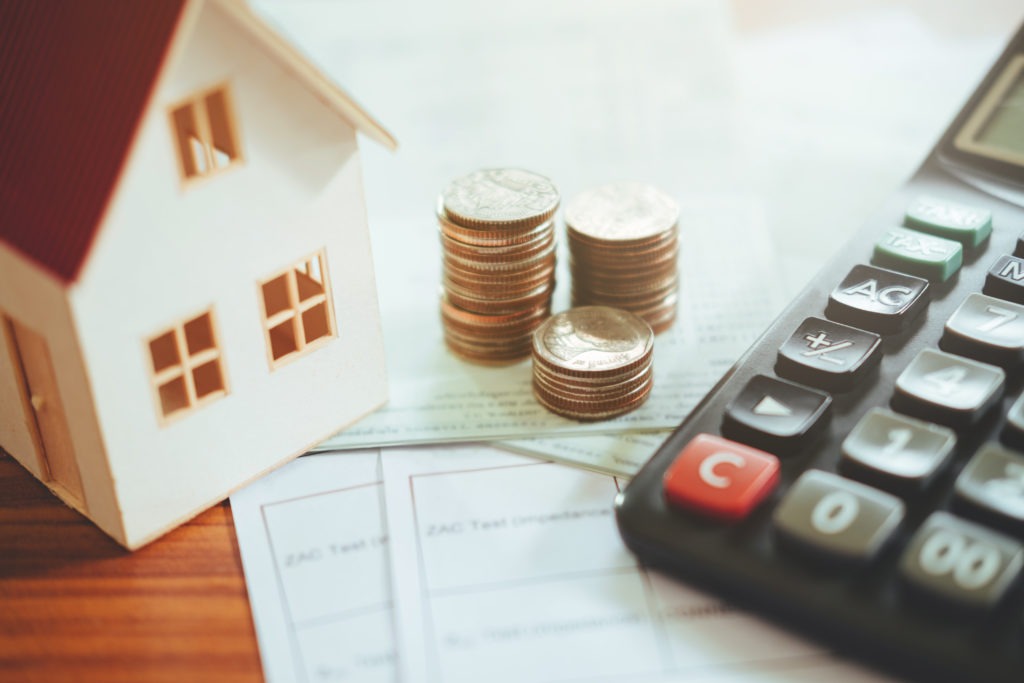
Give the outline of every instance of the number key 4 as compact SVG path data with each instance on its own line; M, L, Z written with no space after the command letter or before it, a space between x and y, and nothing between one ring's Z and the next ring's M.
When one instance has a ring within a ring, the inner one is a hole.
M955 429L968 427L975 423L1001 398L1005 384L1005 372L997 367L933 349L922 349L896 380L896 390L892 400L892 407L899 412L921 418L927 421L945 424Z

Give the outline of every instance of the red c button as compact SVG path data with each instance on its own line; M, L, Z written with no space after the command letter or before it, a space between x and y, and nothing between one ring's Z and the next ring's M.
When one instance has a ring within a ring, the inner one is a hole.
M700 433L684 447L664 476L664 495L672 505L730 521L742 520L775 489L779 479L779 460L773 455L718 436Z

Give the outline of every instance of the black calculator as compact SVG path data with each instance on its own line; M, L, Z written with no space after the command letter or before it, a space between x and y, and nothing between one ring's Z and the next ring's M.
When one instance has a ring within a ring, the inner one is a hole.
M1024 681L1024 50L1022 27L918 171L825 267L671 435L616 500L616 515L625 542L640 559L821 640L836 651L917 680Z

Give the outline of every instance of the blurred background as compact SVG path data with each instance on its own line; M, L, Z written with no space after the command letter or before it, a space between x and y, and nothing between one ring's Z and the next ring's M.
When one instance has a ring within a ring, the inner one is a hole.
M898 185L915 170L1024 16L1019 0L902 1L744 0L521 0L511 3L481 3L463 0L422 3L409 0L261 0L252 6L290 38L399 138L397 154L363 141L366 187L384 310L414 287L437 288L441 255L432 214L437 194L449 179L480 167L520 166L552 177L565 200L586 187L620 178L651 182L678 198L725 195L758 202L771 235L778 276L788 299ZM392 276L396 252L416 253L428 265ZM682 225L684 245L686 232L702 226Z

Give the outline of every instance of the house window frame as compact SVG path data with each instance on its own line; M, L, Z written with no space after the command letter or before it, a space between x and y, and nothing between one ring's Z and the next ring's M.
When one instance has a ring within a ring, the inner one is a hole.
M174 102L167 109L167 113L176 163L182 186L186 188L222 174L243 164L246 159L243 148L241 130L234 96L230 81L226 80L194 91L190 95ZM174 115L185 106L191 106L195 125L206 156L207 170L190 174L183 156L181 135ZM219 92L223 95L227 129L235 150L234 156L224 165L216 166L211 150L213 146L213 136L210 116L206 102L209 96Z
M158 422L163 427L193 414L202 408L226 396L230 393L218 320L213 305L188 316L184 317L144 340L144 349L148 362L150 381ZM210 346L195 353L189 352L185 326L205 316L209 317ZM220 379L220 388L201 396L197 395L194 370L216 360ZM166 414L160 389L180 377L185 384L186 405ZM152 344L169 334L173 335L178 362L157 370Z
M327 261L327 251L324 247L295 260L288 266L257 282L258 303L267 361L272 372L317 350L338 337L338 326L334 308L333 291ZM299 298L297 274L301 266L317 261L324 291L303 300ZM301 321L302 315L323 302L326 311L327 333L307 343L305 326ZM282 277L286 278L288 307L277 311L268 316L265 286ZM296 349L274 358L272 330L290 319Z

